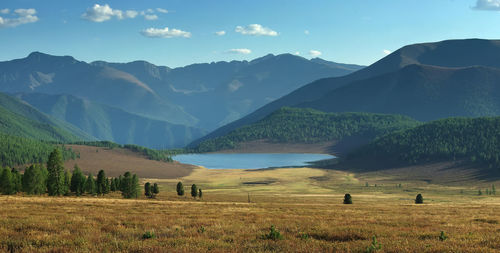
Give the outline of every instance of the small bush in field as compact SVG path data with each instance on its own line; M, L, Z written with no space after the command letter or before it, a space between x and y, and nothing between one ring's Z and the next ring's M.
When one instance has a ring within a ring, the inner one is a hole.
M416 196L415 203L416 204L423 204L423 198L421 194L419 194Z
M441 231L439 238L440 241L445 241L448 237L449 236L445 235L444 231Z
M283 238L283 237L278 230L277 231L274 225L272 225L270 229L270 230L269 234L267 234L263 235L263 239L278 240L282 240Z
M343 203L346 204L353 204L351 195L349 194L345 194Z
M372 242L367 248L366 251L368 253L376 252L376 251L381 249L382 247L381 243L378 242L375 235L374 237L373 235Z
M152 231L147 231L143 234L142 239L146 240L144 239L151 239L156 238L156 236L154 232Z

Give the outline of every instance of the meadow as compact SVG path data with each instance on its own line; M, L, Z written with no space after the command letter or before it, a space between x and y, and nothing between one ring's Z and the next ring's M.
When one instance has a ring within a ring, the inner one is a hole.
M373 235L379 244L375 244L377 252L498 252L500 248L500 197L496 195L478 195L478 189L484 189L497 182L485 180L472 180L459 183L431 183L427 180L402 180L403 172L390 174L378 173L366 173L310 168L286 168L270 170L209 170L197 167L190 175L173 179L143 178L143 183L147 181L159 183L160 193L156 199L148 199L144 196L136 200L121 199L117 192L105 197L66 197L0 196L0 249L4 251L25 252L202 252L210 251L221 252L366 252L373 243ZM202 199L194 199L188 195L191 183L196 183L205 192ZM186 189L186 196L178 197L175 192L175 183L182 181ZM267 237L273 224L283 238L274 240ZM348 192L352 195L354 204L342 205L343 195ZM413 204L417 192L424 195L424 205ZM460 174L456 171L449 171L450 177Z

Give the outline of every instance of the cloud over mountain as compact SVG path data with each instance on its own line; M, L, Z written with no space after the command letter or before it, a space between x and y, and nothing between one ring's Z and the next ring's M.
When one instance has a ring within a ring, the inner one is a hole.
M171 38L178 37L189 38L191 37L191 33L177 29L170 29L167 27L163 28L148 28L142 31L141 34L147 37L154 38Z

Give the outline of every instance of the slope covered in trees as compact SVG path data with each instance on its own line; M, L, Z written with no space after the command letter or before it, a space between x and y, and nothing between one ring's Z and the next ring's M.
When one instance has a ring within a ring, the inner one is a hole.
M286 108L286 107L278 110L272 114L260 121L250 125L242 127L231 132L227 135L204 141L197 146L196 150L200 152L207 152L235 148L239 143L249 141L264 139L272 142L283 143L315 143L329 141L339 141L347 137L359 137L368 141L385 134L398 130L410 128L418 125L420 123L408 117L397 115L372 114L366 113L326 113L310 109Z
M32 107L14 98L0 92L0 133L46 141L63 142L73 141L85 139L94 139L71 125L51 118Z
M400 163L413 164L439 161L460 160L464 160L481 164L491 168L500 168L500 117L481 117L479 118L451 118L435 121L410 129L393 133L380 138L352 153L347 158L347 160L382 161L386 161L392 163Z

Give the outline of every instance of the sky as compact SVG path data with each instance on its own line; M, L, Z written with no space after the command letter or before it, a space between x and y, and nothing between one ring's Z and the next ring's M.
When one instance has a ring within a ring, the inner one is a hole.
M26 57L31 52L36 51L56 55L68 55L87 62L102 60L113 62L128 62L136 60L145 60L158 65L178 67L194 63L237 60L249 60L269 54L291 53L307 58L319 57L330 61L368 65L405 45L417 43L470 38L500 39L500 0L195 0L109 0L105 1L71 0L0 0L0 61Z

